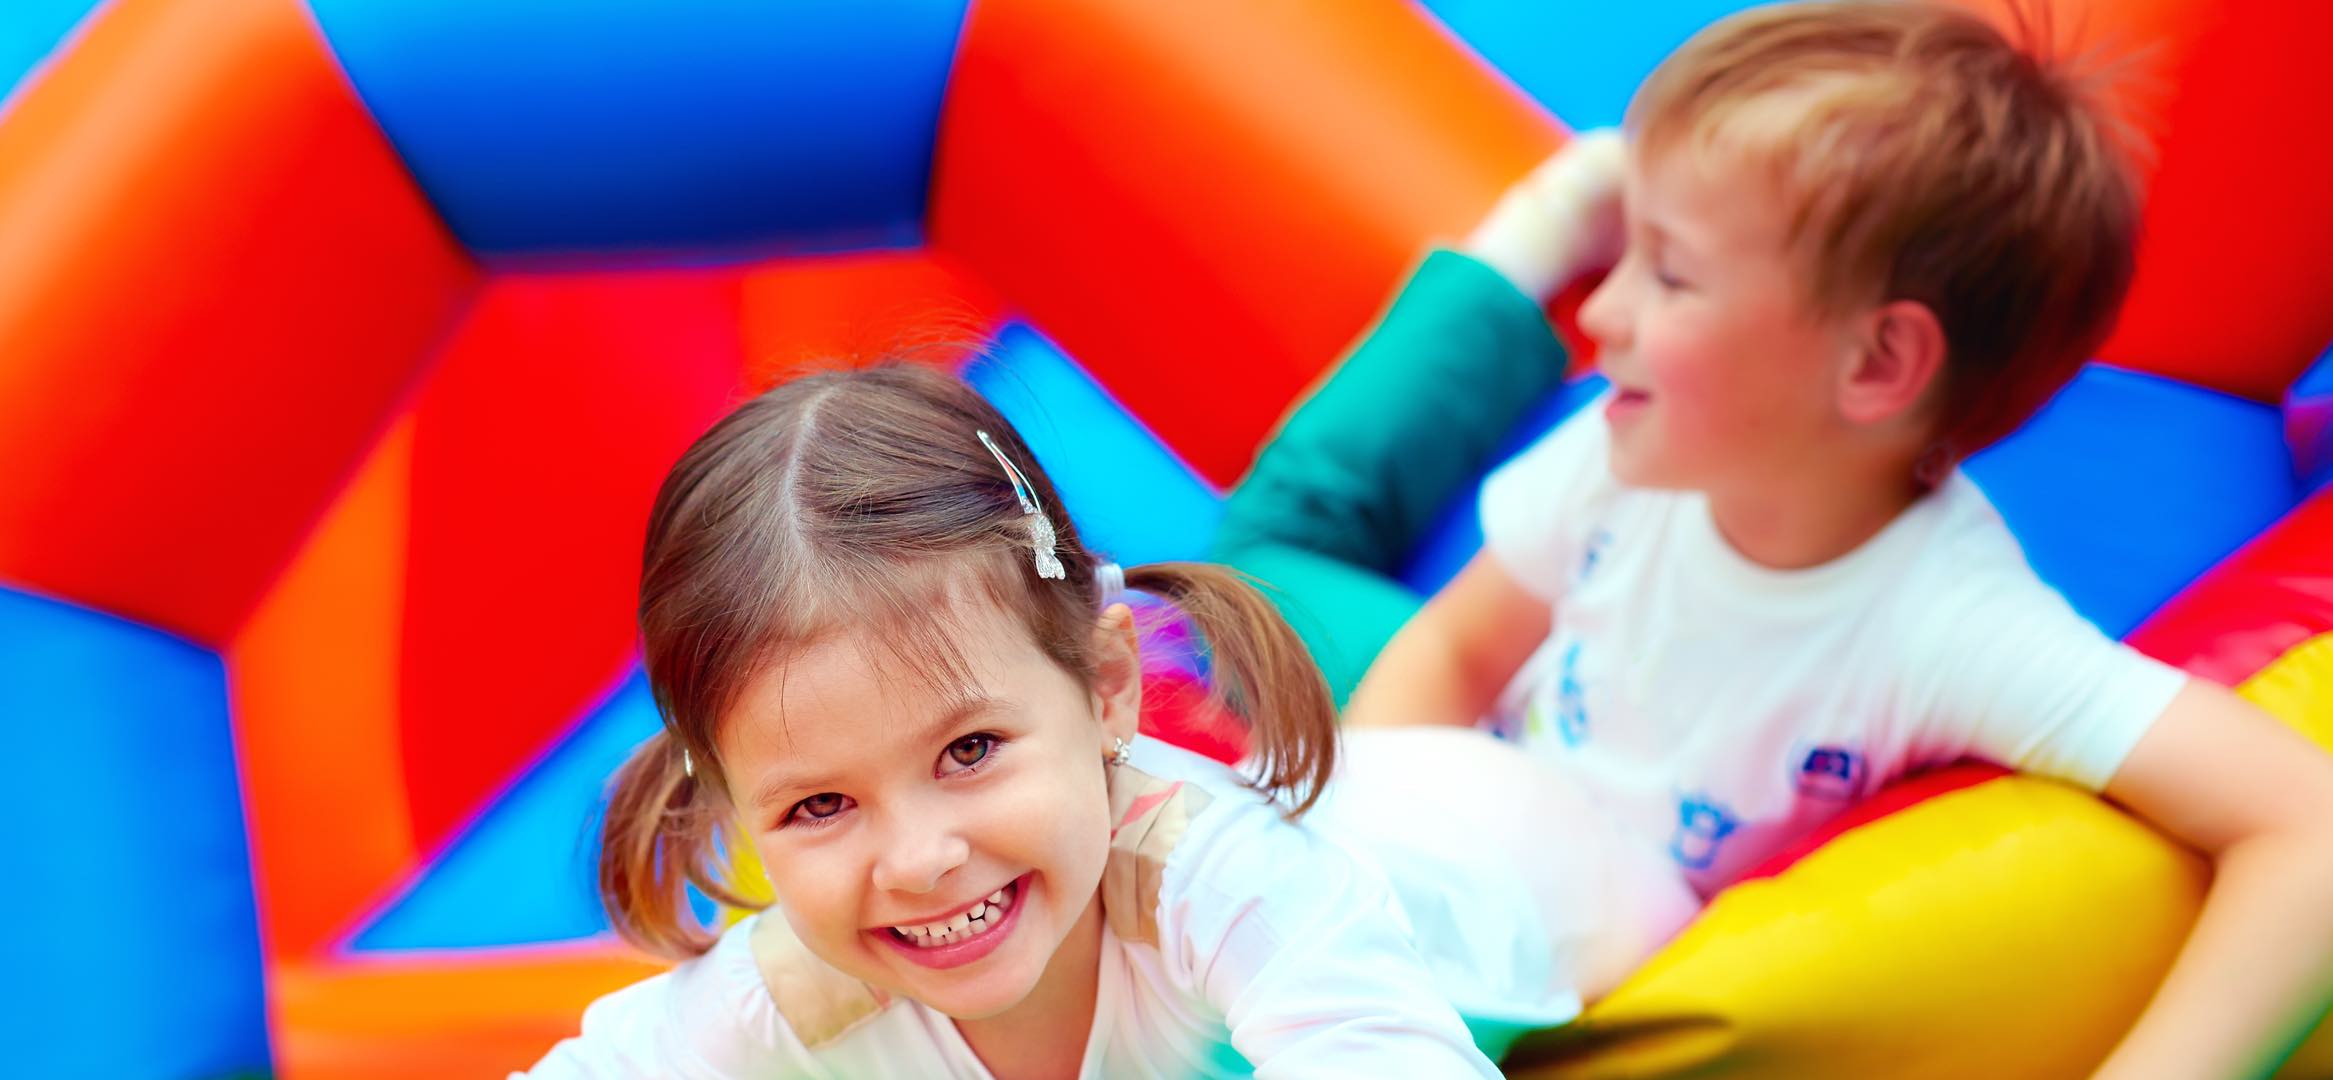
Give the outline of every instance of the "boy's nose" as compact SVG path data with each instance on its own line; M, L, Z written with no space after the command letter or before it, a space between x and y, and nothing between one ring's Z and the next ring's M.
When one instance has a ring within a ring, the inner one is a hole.
M1630 324L1628 292L1634 269L1625 255L1584 302L1578 313L1579 326L1596 344L1601 353L1627 349Z

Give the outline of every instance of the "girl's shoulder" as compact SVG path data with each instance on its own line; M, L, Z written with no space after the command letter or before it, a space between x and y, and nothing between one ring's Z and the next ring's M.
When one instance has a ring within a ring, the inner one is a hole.
M1262 803L1262 796L1246 789L1230 766L1148 737L1137 737L1130 761L1112 768L1109 780L1111 824L1110 846L1102 881L1103 910L1110 930L1122 943L1157 946L1162 944L1158 917L1166 895L1187 878L1188 855L1208 844L1228 820L1246 816L1239 811L1243 802Z
M1373 865L1300 821L1288 821L1281 802L1255 789L1240 770L1155 739L1141 738L1129 763L1112 770L1112 835L1103 877L1103 907L1112 933L1124 943L1159 947L1184 956L1206 955L1231 920L1303 909L1308 898L1328 896L1380 876Z
M645 1074L705 1078L825 1075L808 1045L796 1034L795 1011L814 1021L852 1014L849 1008L806 1011L773 993L767 969L784 973L797 986L816 989L805 996L827 999L840 973L802 978L809 969L788 960L786 950L756 941L761 938L793 939L782 919L752 916L727 931L708 952L660 974L601 997L585 1009L579 1034L558 1044L528 1075L539 1079ZM765 964L764 952L776 961Z

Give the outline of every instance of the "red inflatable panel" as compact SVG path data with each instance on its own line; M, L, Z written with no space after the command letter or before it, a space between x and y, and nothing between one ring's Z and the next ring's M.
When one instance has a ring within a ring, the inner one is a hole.
M942 120L929 223L933 246L957 256L1028 314L1192 465L1220 486L1236 480L1278 417L1381 307L1390 284L1430 239L1460 236L1507 186L1560 143L1558 125L1411 4L1394 0L1331 0L1263 5L1227 0L985 0L972 6Z
M1144 734L1228 764L1236 764L1246 752L1249 736L1243 720L1214 702L1207 687L1196 675L1173 668L1145 672L1139 727Z
M472 293L477 274L421 197L341 74L297 0L115 0L0 119L0 426L0 579L222 645L246 616L382 428L434 344Z
M2126 639L2133 647L2204 678L2229 686L2240 684L2297 646L2333 630L2333 488L2324 489L2165 604Z
M401 649L403 754L417 847L432 852L617 682L634 656L636 591L642 538L654 489L686 445L738 400L742 362L738 336L740 270L496 278L450 345L414 408L410 559Z
M928 251L887 251L787 260L757 268L744 279L742 328L749 386L758 390L773 384L807 364L889 358L894 355L957 354L988 341L998 328L1000 302L988 286L969 275L955 260Z
M2333 190L2333 67L2325 53L2333 37L2333 6L2313 0L2062 0L2052 5L2061 48L2095 45L2135 63L2120 92L2155 149L2135 283L2117 332L2099 353L2108 362L2185 380L2272 403L2333 338L2333 304L2325 301L2326 282L2333 279ZM2009 0L1974 0L1979 7L1999 14Z

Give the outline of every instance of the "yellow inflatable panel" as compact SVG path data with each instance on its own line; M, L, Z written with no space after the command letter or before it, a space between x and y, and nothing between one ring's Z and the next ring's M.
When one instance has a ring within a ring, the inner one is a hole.
M2135 1019L2172 961L2199 908L2209 870L2198 857L2088 793L2033 778L2007 777L1950 792L1845 833L1775 877L1745 882L1721 893L1687 931L1576 1023L1526 1038L1506 1061L1510 1076L1541 1078L1712 1077L1788 1080L1924 1080L2059 1080L2086 1075ZM2292 651L2241 688L2244 695L2333 751L2333 634ZM2333 1031L2321 1025L2279 1076L2333 1078Z
M2305 642L2240 686L2239 693L2333 752L2333 634L2325 634Z

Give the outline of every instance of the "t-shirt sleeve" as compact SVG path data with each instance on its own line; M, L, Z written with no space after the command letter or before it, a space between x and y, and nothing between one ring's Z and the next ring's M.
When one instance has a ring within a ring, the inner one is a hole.
M1924 642L1922 686L1929 701L1915 713L1925 718L1924 730L1913 733L1915 755L1933 762L1971 755L2021 771L2057 778L2095 791L2103 788L2186 681L2186 674L2106 636L2020 563L2014 567L1982 573L1954 588L1950 599L1915 635Z
M1263 1078L1383 1076L1497 1077L1496 1069L1477 1047L1456 1011L1441 994L1410 936L1410 928L1381 873L1346 850L1266 812L1221 827L1193 851L1187 839L1162 880L1159 930L1162 954L1175 978L1222 1013L1233 1046Z
M707 955L601 997L585 1009L579 1035L560 1041L528 1072L511 1074L513 1080L610 1080L648 1076L671 1077L681 1080L826 1080L829 1076L778 1015L741 932L734 929Z
M1559 599L1585 549L1587 536L1598 504L1618 490L1609 465L1608 427L1602 409L1605 397L1600 396L1521 453L1492 472L1481 485L1480 512L1485 547L1508 573L1540 599L1553 603Z

